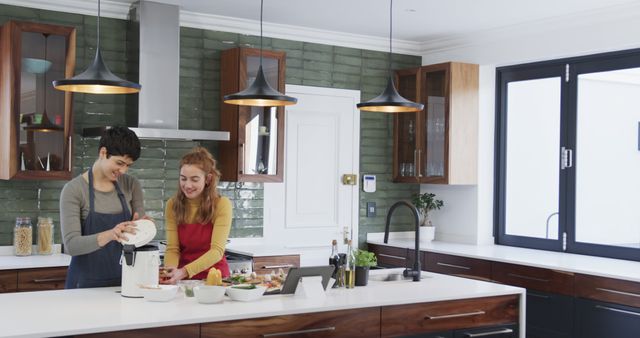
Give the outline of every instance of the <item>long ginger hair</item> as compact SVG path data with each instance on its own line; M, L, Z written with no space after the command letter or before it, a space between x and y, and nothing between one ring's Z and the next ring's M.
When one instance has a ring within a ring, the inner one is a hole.
M201 200L196 217L195 221L202 224L207 224L212 221L215 209L215 205L220 196L217 190L217 187L221 173L216 167L217 162L209 151L205 148L199 146L194 148L188 153L183 156L180 162L179 168L181 169L184 165L194 165L204 171L206 181ZM178 189L174 197L173 206L173 211L176 218L177 224L183 224L187 222L186 208L187 198L180 187L180 183L178 181ZM210 179L207 178L211 175Z

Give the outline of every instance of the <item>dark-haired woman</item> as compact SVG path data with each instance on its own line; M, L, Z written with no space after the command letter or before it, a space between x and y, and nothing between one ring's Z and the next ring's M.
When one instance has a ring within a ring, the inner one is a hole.
M126 239L127 233L136 233L132 220L144 215L142 189L137 179L126 174L127 170L140 156L140 143L135 133L126 127L114 127L106 130L99 142L98 157L90 169L67 183L62 190L60 200L60 221L65 252L73 256L68 270L65 288L79 288L117 286L121 284L121 267L119 263L122 247L119 242Z
M197 147L181 158L180 169L179 188L175 196L167 202L165 213L165 222L167 245L164 264L165 272L162 283L173 284L183 279L205 279L209 270L213 267L221 271L223 277L229 277L229 269L224 255L226 242L230 231L232 216L232 207L229 199L218 194L217 189L220 173L216 167L216 161L206 149L201 147Z

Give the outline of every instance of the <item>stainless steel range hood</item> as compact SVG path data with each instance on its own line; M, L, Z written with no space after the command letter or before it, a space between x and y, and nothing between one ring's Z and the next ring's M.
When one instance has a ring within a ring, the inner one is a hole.
M179 117L179 95L180 45L179 6L142 0L132 4L130 12L131 32L138 35L130 40L134 45L138 44L139 68L139 83L143 84L143 89L138 95L138 121L137 126L129 126L135 131L139 138L156 139L204 140L228 141L230 137L229 132L223 131L190 130L178 129ZM105 127L87 128L83 130L83 136L100 136Z

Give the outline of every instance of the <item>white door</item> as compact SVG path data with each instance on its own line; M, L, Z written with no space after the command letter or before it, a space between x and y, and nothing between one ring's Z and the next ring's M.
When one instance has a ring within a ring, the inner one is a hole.
M305 264L304 251L320 250L328 258L332 238L342 243L344 228L348 230L348 236L357 242L359 177L355 185L342 185L343 174L359 174L359 112L356 107L360 97L360 91L290 85L286 85L286 94L298 98L297 105L287 107L286 117L284 184L265 183L265 213L264 236L270 243L281 242L284 247L301 250ZM327 264L323 261L318 263Z

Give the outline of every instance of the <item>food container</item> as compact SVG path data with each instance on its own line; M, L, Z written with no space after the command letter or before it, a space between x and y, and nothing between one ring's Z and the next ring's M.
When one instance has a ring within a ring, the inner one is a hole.
M14 254L17 256L27 256L32 254L33 232L31 221L30 217L17 217L14 230L14 238L13 242L14 248Z
M250 301L254 301L261 298L265 291L266 291L266 287L264 286L249 284L242 284L238 285L227 287L226 292L229 297L233 300L246 302Z
M140 293L146 301L164 302L172 300L175 296L177 294L178 286L174 285L153 285L149 286L140 286Z
M54 242L53 238L54 232L54 227L53 222L51 217L38 217L37 234L37 244L38 254L43 255L49 255L53 253L53 246Z
M202 286L197 286L193 288L193 290L195 297L199 303L207 304L218 303L222 301L225 294L226 289L224 287L220 286L204 285L200 285Z
M180 280L177 285L183 290L186 297L194 297L194 293L193 289L194 287L204 285L204 281L200 280Z

